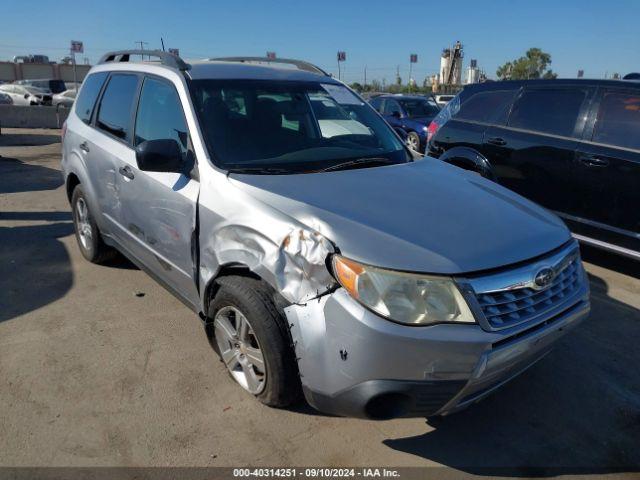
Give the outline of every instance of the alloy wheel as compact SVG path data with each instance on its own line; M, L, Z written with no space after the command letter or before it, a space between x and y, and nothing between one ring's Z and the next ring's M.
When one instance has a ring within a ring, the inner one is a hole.
M240 310L233 306L227 306L220 309L216 314L214 320L214 329L216 342L222 359L234 379L246 390L255 395L261 393L265 386L267 373L263 354L252 327L248 320Z
M76 228L81 244L87 250L91 249L92 241L92 228L89 219L89 211L84 198L79 198L76 203L76 214L75 218L76 222Z
M416 151L418 150L419 146L419 140L416 136L412 135L409 135L406 141L408 146L412 149Z

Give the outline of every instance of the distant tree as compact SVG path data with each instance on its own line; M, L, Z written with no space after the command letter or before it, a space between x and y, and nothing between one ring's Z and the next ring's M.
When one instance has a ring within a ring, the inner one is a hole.
M354 82L350 84L350 87L357 92L362 92L364 89L362 85L358 82Z
M538 78L552 79L558 76L548 67L551 63L551 55L538 48L530 48L523 57L506 63L497 69L496 73L499 79L503 80L540 79Z

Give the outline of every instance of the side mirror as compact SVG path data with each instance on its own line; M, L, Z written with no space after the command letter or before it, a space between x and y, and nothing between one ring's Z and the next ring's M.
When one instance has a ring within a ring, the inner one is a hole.
M139 169L143 171L166 172L175 172L179 173L184 170L184 166L182 158L182 151L177 141L173 139L159 139L141 142L136 148L136 159Z
M393 117L397 118L401 118L401 113L398 111L393 111L392 114Z
M27 93L24 94L24 99L28 99L29 98L29 94Z

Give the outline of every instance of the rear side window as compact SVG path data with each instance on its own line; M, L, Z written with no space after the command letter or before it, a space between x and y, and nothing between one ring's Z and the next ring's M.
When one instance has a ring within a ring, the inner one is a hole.
M101 72L99 73L91 74L84 81L75 105L75 112L82 121L89 124L95 103L103 84L108 74L107 72Z
M504 123L510 106L517 90L496 90L475 93L465 101L462 104L456 118L473 121L488 123Z
M596 142L622 147L636 149L640 149L640 94L634 94L615 92L606 92L603 97L600 105L595 126L592 140Z
M578 115L586 96L586 91L577 89L531 89L524 92L514 105L509 120L509 126L567 137L573 136Z
M185 153L187 149L188 132L183 110L176 90L171 84L147 77L144 82L140 98L136 120L135 131L135 145L149 140L172 139L176 140Z
M130 140L130 128L132 108L138 84L138 76L129 74L114 74L110 78L103 95L100 104L97 121L97 126L101 129L123 140Z

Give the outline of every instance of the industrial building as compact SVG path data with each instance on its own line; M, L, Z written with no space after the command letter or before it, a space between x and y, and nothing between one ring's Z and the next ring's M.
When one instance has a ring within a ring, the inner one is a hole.
M6 61L0 63L0 83L26 79L60 79L67 82L74 82L74 69L73 64L67 63L58 63L12 62ZM90 69L92 65L77 64L76 68L77 82L82 81Z
M458 41L450 48L445 48L442 53L439 75L439 84L444 85L460 85L462 82L462 70L463 48L461 43Z

